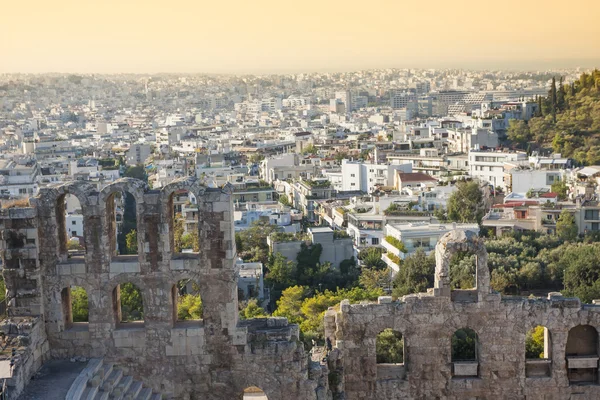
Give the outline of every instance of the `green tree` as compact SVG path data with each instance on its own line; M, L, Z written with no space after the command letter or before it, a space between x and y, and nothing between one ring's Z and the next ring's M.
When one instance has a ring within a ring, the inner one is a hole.
M558 194L559 200L566 200L567 198L567 194L568 188L564 180L558 180L560 181L555 181L551 186L551 191Z
M199 243L198 232L194 230L191 233L185 234L181 237L180 241L180 245L181 249L191 249L195 252L199 252Z
M383 250L378 247L369 247L359 252L358 258L362 263L362 268L381 270L387 268L387 264L382 260L382 256Z
M527 142L531 140L531 133L528 125L526 121L521 120L511 119L509 122L509 126L507 134L508 139L512 142L516 144L520 147L524 147Z
M143 165L137 165L135 166L131 166L127 167L123 175L125 177L129 177L138 179L142 180L146 183L148 181L148 177L146 173L145 169Z
M89 318L89 306L87 292L82 287L72 286L71 291L72 310L73 322L88 322Z
M195 320L202 319L203 315L203 306L200 295L194 294L185 294L178 297L177 302L177 314L178 320Z
M468 328L464 329L460 329L455 332L452 337L452 361L468 361L477 359L477 353L476 349L477 345L477 334L472 330Z
M528 331L526 337L526 358L531 359L544 358L544 327L539 325L534 328Z
M449 220L463 223L474 222L481 222L483 215L483 196L478 184L479 183L472 181L474 182L457 182L457 190L449 197L447 204L447 215Z
M267 243L267 237L271 234L280 230L278 226L269 224L268 222L259 221L255 221L251 227L235 234L236 247L239 257L248 262L262 262L265 266L268 262L269 254L269 247Z
M291 205L291 204L287 195L283 194L279 196L279 203L280 203L285 206L290 207Z
M389 290L392 286L392 276L391 269L387 267L383 269L371 268L367 268L363 267L360 274L359 278L359 282L362 287L367 290Z
M562 251L559 260L559 264L564 270L564 294L579 297L582 302L589 303L595 299L600 299L600 270L597 265L600 265L600 243L594 243L592 244L574 244L567 247Z
M240 310L239 315L240 319L248 319L259 318L268 316L266 312L263 308L259 306L256 299L250 299L244 307Z
M126 234L126 254L137 254L138 250L137 233L135 229L130 231L130 232Z
M309 144L302 150L302 154L317 154L317 148L313 145L315 144Z
M394 278L393 283L394 288L392 292L393 296L398 297L413 293L425 292L429 287L433 287L433 276L435 268L435 263L434 252L428 257L422 249L418 249L414 254L405 258L400 269Z
M567 210L563 210L560 215L558 220L556 224L556 232L559 237L563 240L573 241L577 239L578 229L575 220L574 216L569 212Z
M550 101L551 113L553 120L554 123L556 123L557 103L557 96L556 81L555 77L553 77L550 92Z
M144 311L143 310L143 303L141 291L136 286L128 282L120 285L121 313L122 322L143 320Z
M282 290L292 285L295 280L294 278L295 272L295 263L289 260L280 253L277 253L272 256L268 265L268 271L265 278L268 284L273 286L277 289Z
M302 302L307 294L307 288L300 286L293 286L284 290L281 297L277 302L277 308L273 314L275 316L286 317L290 323L300 323L303 318L301 311Z
M404 362L404 341L401 333L388 328L377 335L376 342L376 363L392 363L396 364Z

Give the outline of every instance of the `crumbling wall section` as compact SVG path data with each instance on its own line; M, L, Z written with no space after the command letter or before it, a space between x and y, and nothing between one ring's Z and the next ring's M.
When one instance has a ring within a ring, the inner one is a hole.
M593 305L582 305L578 299L565 298L558 294L550 294L547 299L503 298L489 289L489 274L487 270L487 254L479 239L469 233L451 232L441 238L436 251L437 266L435 288L426 293L405 296L397 301L392 301L391 297L381 297L378 304L351 304L347 301L342 302L339 312L332 309L327 312L325 319L326 334L340 351L343 368L343 392L347 400L364 399L535 399L552 400L582 398L600 398L600 387L597 380L588 384L576 384L569 381L566 349L569 330L579 325L590 325L600 330L600 307ZM378 375L379 366L376 361L376 336L387 327L402 333L404 340L404 367L407 375L400 380ZM478 258L477 295L472 297L454 297L449 286L449 259L454 251L474 251ZM467 377L454 376L453 370L451 338L455 330L469 328L478 334L477 376ZM549 375L527 377L526 370L532 363L526 360L525 346L526 332L538 325L545 326L550 334L551 359L542 361L549 364ZM598 366L597 354L585 359L585 368ZM569 360L582 366L582 359ZM471 300L456 302L458 298Z
M44 319L51 357L102 357L118 364L157 392L169 393L176 398L238 399L246 387L257 386L266 392L269 399L316 399L318 386L323 394L322 380L309 380L310 363L298 338L298 326L288 324L285 319L263 319L250 323L238 321L237 275L231 192L230 187L208 189L192 178L180 179L159 190L150 190L143 181L123 178L99 190L81 181L42 189L32 209L14 210L2 218L4 243L10 243L4 252L4 261L14 269L6 272L8 290L17 298L9 310L16 315L37 315ZM198 232L200 251L196 253L175 253L173 246L172 194L186 189L197 198L199 219ZM138 255L115 255L114 195L129 192L136 201ZM80 254L65 253L65 235L61 235L60 203L68 192L79 199L84 216L84 252ZM203 304L203 319L198 321L177 321L173 286L186 278L198 283ZM115 300L116 288L127 281L141 289L145 321L138 323L120 323ZM89 322L73 324L69 321L68 290L72 285L86 289L89 303ZM21 246L20 235L31 228L40 238L31 248ZM19 262L12 261L19 254Z

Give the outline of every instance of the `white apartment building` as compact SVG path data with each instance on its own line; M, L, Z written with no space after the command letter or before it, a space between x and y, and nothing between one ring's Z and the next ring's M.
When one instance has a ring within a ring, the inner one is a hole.
M506 183L508 189L515 193L527 193L530 189L539 190L545 189L550 191L552 183L565 179L567 171L534 169L527 168L527 169L514 168L509 171L509 179Z
M507 187L505 180L504 167L504 163L527 161L527 154L523 152L515 152L487 151L469 150L469 172L471 176L485 182L488 182L496 188L506 189Z
M266 158L261 161L259 171L260 179L272 183L277 180L296 179L303 177L314 176L317 168L314 164L301 164L298 155L293 153L286 153L275 157Z
M27 157L10 159L0 159L0 197L10 198L27 197L31 197L37 194L39 188L38 181L40 177L40 169L38 164L34 159Z
M376 185L381 186L394 186L395 171L406 172L412 172L412 164L409 163L388 165L384 164L372 164L348 161L343 159L341 170L342 179L341 180L341 191L359 191L367 193L371 193L375 191Z

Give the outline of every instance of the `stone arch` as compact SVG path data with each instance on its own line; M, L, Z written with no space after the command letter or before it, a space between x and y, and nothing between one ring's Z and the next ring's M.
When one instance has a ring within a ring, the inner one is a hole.
M597 330L594 326L588 325L577 325L569 330L565 351L567 366L567 375L570 383L578 384L587 383L598 383L599 340Z
M137 241L138 245L138 254L143 251L144 226L141 221L141 217L143 213L144 194L148 189L147 184L140 180L132 178L121 178L113 183L106 185L101 191L99 197L100 204L105 206L105 227L104 232L109 242L109 252L111 257L117 254L117 244L115 215L114 195L117 193L129 193L135 201Z
M161 191L162 217L162 223L165 231L168 232L169 246L169 251L174 254L174 227L173 198L176 193L181 190L184 190L190 193L195 197L198 210L198 220L202 204L202 199L206 189L205 187L201 185L200 181L194 177L187 177L178 179L163 187ZM199 236L199 225L198 228L197 226Z
M56 228L57 247L56 245L57 256L61 259L66 259L68 251L67 246L68 240L64 202L67 195L73 195L79 202L83 218L83 228L82 235L84 239L82 244L86 254L89 248L89 239L86 234L86 228L92 212L92 207L95 203L97 192L94 186L86 182L78 182L76 181L45 189L40 192L41 201L52 206L53 215Z
M451 358L453 366L453 376L460 377L476 377L479 373L479 347L480 349L479 337L476 331L467 327L457 329L452 335L451 342Z
M475 254L476 258L476 264L475 291L477 295L477 299L481 301L480 297L490 293L490 276L487 263L488 259L488 254L484 242L475 232L467 230L452 230L440 238L436 246L435 253L436 263L434 281L434 296L451 296L450 275L450 263L452 256L458 252L469 252Z
M256 386L252 386L245 388L242 393L241 399L244 400L268 400L268 397L264 390L263 390Z
M134 325L143 326L146 315L145 305L148 304L146 297L146 286L139 276L132 276L129 274L120 274L112 280L110 285L111 289L113 313L115 326L120 327L125 327L129 325ZM132 285L139 293L141 304L141 319L136 316L136 318L131 319L129 315L124 315L122 307L122 300L121 293L123 285Z

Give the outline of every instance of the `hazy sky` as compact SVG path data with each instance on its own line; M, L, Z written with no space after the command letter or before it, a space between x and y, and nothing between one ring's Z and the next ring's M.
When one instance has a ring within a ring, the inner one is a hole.
M549 66L600 66L600 0L505 0L501 1L439 0L137 0L1 0L0 45L0 72L268 72L352 70L362 68L395 67L542 68Z

